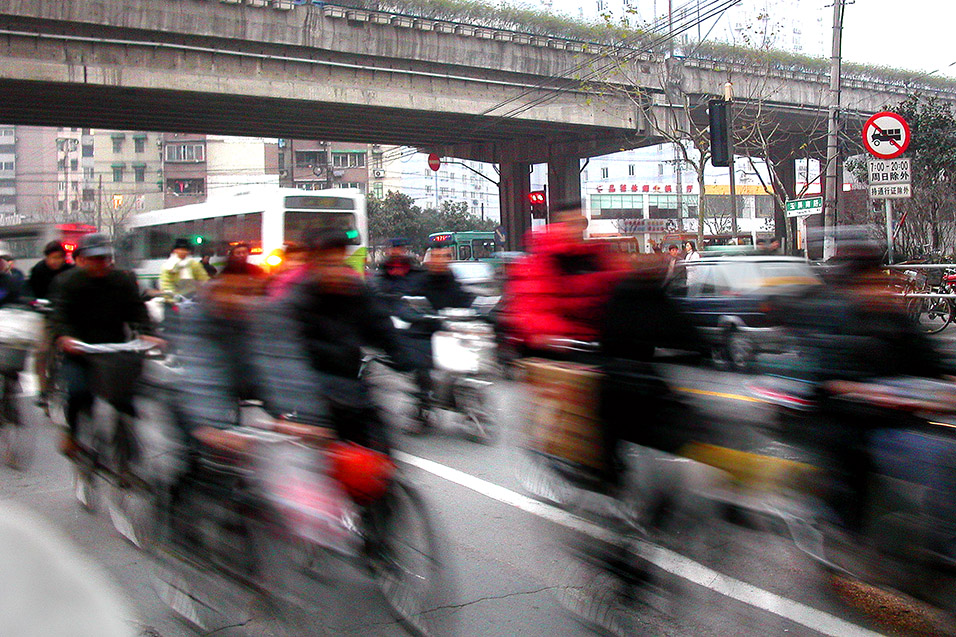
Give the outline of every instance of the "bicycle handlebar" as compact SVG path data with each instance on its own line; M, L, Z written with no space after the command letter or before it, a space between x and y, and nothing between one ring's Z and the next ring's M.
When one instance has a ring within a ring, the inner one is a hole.
M83 353L95 355L102 354L108 354L124 352L146 352L157 348L159 345L138 339L121 343L114 343L92 344L78 341L74 344L76 348Z

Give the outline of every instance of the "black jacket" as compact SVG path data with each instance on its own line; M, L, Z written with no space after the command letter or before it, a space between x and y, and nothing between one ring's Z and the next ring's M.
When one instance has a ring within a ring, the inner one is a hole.
M0 273L0 306L16 303L18 302L22 293L24 285L24 277L21 271L15 268L5 273Z
M325 289L320 279L311 277L292 288L288 298L289 306L312 365L318 371L343 378L356 379L360 370L362 358L361 347L376 347L396 358L401 358L391 322L387 313L362 281L356 280L349 289L332 291Z
M73 265L65 263L59 270L52 270L43 259L31 268L27 286L27 292L37 299L49 299L50 287L53 278L60 274L64 273L73 268Z
M116 270L110 271L105 277L91 277L81 268L75 268L54 279L52 286L53 311L51 315L51 328L54 337L69 336L88 343L115 343L129 340L128 328L143 333L150 333L151 325L146 306L141 298L135 278L128 272Z

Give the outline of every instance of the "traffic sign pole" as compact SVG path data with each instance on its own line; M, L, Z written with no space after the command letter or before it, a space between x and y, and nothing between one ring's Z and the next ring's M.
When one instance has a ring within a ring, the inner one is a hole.
M887 198L885 202L886 230L887 238L888 262L889 264L893 264L894 260L894 246L893 223L892 224L893 214L892 199Z

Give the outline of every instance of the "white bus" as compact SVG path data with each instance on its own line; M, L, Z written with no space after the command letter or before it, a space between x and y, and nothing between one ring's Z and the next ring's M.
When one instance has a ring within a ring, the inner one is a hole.
M174 242L184 237L194 243L197 259L203 251L213 254L212 264L222 264L230 247L241 242L249 245L252 255L250 263L277 265L285 245L303 242L305 233L311 228L336 227L352 231L355 235L354 244L349 247L349 263L363 273L367 254L367 224L365 195L356 189L304 190L274 186L249 186L213 195L204 203L138 213L126 223L127 234L121 243L121 250L145 286L153 285L158 277L162 263L170 256Z

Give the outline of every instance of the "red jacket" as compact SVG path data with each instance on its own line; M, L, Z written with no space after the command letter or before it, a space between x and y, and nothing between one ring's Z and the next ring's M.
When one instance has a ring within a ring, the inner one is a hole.
M534 350L554 338L594 340L598 337L607 303L613 289L630 269L626 259L597 242L587 242L575 237L563 224L552 224L545 229L530 233L528 241L529 254L513 264L505 290L505 305L502 319L507 332Z

